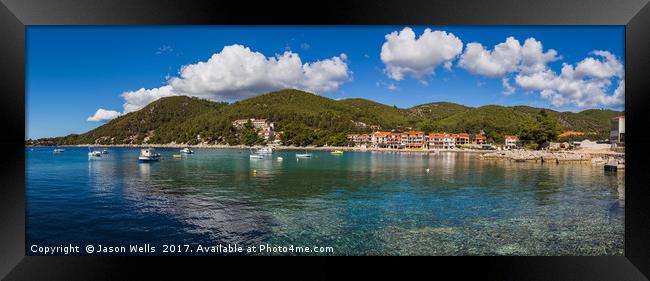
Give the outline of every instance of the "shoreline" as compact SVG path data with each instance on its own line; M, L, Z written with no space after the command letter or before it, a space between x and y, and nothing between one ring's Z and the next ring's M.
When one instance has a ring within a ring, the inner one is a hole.
M429 150L421 149L401 149L375 148L346 147L330 146L324 146L320 147L314 146L298 147L292 146L270 145L267 147L271 147L275 150L300 151L332 151L337 150L355 152L375 152L398 153L417 153L424 154L442 152L460 152L482 154L491 152L495 152L488 150L466 149L455 149L451 150L445 149L433 149ZM154 148L186 148L184 147L203 149L234 149L247 150L261 146L254 146L238 145L234 146L228 145L214 145L200 144L196 145L174 144L125 144L99 145L81 144L79 145L38 146L24 146L27 147L96 147L100 148L104 147L109 148L145 148L149 147Z
M607 150L574 150L546 151L524 150L520 149L500 151L490 150L468 149L415 149L411 150L403 149L373 148L324 146L320 147L312 146L302 147L275 145L270 145L274 150L295 151L332 151L337 150L353 152L389 153L410 154L431 154L444 152L476 154L480 160L509 160L519 162L571 162L580 163L589 162L593 163L600 158L624 158L625 153L616 152ZM124 144L102 145L91 145L87 144L79 145L68 145L50 146L53 147L86 147L141 148L149 147L158 148L182 148L186 147L202 149L229 149L248 150L256 146L238 145L234 146L228 145L202 144L195 145L177 144ZM27 147L51 147L49 146L24 146Z

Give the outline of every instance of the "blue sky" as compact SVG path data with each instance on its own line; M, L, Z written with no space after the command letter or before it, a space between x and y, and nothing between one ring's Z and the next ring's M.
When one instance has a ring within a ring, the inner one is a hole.
M405 26L265 27L254 26L240 27L47 27L29 26L27 33L27 139L81 133L101 125L110 118L139 108L162 94L185 94L218 100L231 101L251 96L286 85L300 87L334 99L360 97L399 107L407 107L435 101L447 101L473 106L490 104L546 107L562 111L578 111L590 108L623 109L621 96L613 97L618 88L624 89L624 73L620 70L624 61L624 28L620 26L564 27L509 27L409 26L416 38L408 38ZM540 53L517 51L519 63L512 64L508 71L503 56L494 55L493 48L512 36L524 51L526 39L532 38L543 46ZM468 43L479 42L492 58L480 60L480 49L474 48L476 56L470 56ZM527 53L529 58L548 57L534 69L525 65ZM247 67L256 63L260 66L242 75L230 68ZM290 64L295 60L278 58L286 52L300 58L298 64ZM181 75L181 67L204 62ZM392 55L382 56L383 45L392 50ZM281 68L272 60L288 62L288 68ZM571 68L567 75L561 70L565 64ZM110 117L97 113L98 108L103 108ZM260 69L272 72L261 78ZM224 46L240 45L226 52ZM88 121L92 115L102 122ZM512 91L506 91L505 78ZM217 59L207 62L216 53ZM394 32L392 39L385 37Z

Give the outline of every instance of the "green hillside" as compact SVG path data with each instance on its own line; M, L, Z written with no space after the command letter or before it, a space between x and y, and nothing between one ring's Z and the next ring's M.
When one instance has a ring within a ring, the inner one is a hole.
M534 116L528 113L522 112L514 108L493 105L489 105L463 111L449 116L433 123L434 129L450 132L465 132L473 134L479 133L482 128L484 130L488 138L497 140L508 134L514 134L524 125L535 122Z
M148 137L151 143L156 143L160 141L165 143L175 139L181 139L183 131L179 125L188 120L191 120L202 114L210 112L215 112L226 106L227 104L183 96L174 96L160 99L135 112L128 113L113 120L104 125L80 135L72 135L62 138L61 143L66 144L108 144L141 143Z
M408 114L417 118L429 120L439 120L452 115L470 110L472 108L461 105L453 103L447 102L436 102L432 103L424 104L412 107L407 110Z
M383 128L400 128L406 126L413 126L420 119L409 115L407 110L401 109L394 106L390 106L364 99L356 98L354 99L346 99L338 101L337 103L348 107L348 111L351 115L356 117L356 121L360 121L369 124L374 124L379 125Z
M439 131L477 133L483 128L490 140L499 141L504 135L524 133L538 122L541 110L561 131L608 132L610 118L624 114L618 111L591 109L576 113L556 111L526 106L516 106L510 107L491 105L474 108L447 102L430 103L403 109L364 99L352 99L336 100L297 90L281 90L228 104L181 96L162 98L149 104L141 110L124 115L84 134L40 140L35 143L48 144L93 144L186 143L193 144L200 141L226 144L255 143L255 132L237 130L231 126L233 120L248 118L265 118L275 122L276 131L285 132L283 140L284 144L305 145L312 144L319 145L344 143L346 133L372 132L370 125L379 125L383 131L401 131L417 129L429 132Z

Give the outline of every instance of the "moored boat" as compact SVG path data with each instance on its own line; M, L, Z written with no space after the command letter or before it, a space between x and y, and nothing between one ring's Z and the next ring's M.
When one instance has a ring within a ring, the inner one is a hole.
M311 153L307 153L307 151L304 152L306 153L297 153L296 156L298 158L311 158L313 155Z
M184 154L192 154L195 152L188 147L186 147L180 150L180 152Z
M256 154L272 154L273 152L273 148L271 147L259 147L261 148L257 148L255 151Z
M336 151L332 151L331 154L336 155L342 155L344 152L340 150L334 150Z
M65 150L61 148L57 148L52 151L55 153L61 153L65 151ZM33 149L32 150L33 152Z
M155 149L153 148L146 148L141 150L140 154L137 160L146 162L149 161L158 161L160 158L160 154L155 152Z

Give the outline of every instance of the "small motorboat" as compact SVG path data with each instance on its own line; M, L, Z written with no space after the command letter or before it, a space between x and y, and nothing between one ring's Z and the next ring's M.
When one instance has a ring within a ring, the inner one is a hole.
M311 158L313 155L311 153L307 153L305 150L305 153L297 153L296 156L298 158Z
M334 150L336 151L332 151L331 154L336 155L340 155L344 154L344 152L340 150Z
M175 159L181 159L182 157L182 155L180 154L174 154L173 157Z
M277 161L283 161L283 158L281 157L277 157Z
M145 162L154 161L158 161L160 158L161 157L159 153L156 153L154 148L146 148L141 150L140 154L137 160Z
M89 151L88 154L89 157L101 157L101 152L96 150L92 151Z
M263 159L264 157L263 155L257 154L251 154L250 157L252 159Z
M104 149L104 151L103 149L101 153L104 154L109 154L109 151L106 149Z
M273 148L271 147L262 147L258 149L257 149L256 153L259 154L272 154L273 152Z
M65 150L61 148L57 148L52 151L55 153L61 153L65 151ZM33 149L32 150L33 152Z
M192 154L195 152L188 147L186 147L180 150L180 152L184 154Z

